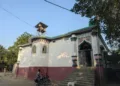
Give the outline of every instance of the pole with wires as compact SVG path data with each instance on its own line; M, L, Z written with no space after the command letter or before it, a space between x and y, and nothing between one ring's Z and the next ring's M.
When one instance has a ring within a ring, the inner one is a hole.
M5 7L0 6L1 9L8 13L12 16L24 23L29 26L33 28L33 26L24 20L20 18L11 12L4 8Z
M65 10L70 12L72 11L64 7L54 3L47 0L43 0L46 2L55 6Z

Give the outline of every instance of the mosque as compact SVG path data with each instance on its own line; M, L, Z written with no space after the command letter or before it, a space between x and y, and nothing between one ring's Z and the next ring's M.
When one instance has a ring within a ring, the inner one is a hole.
M106 46L105 42L102 37L98 32L98 27L95 25L89 25L89 27L87 27L70 32L54 37L46 37L42 35L43 34L45 33L46 29L48 26L41 22L34 26L38 29L36 30L42 34L38 37L33 37L29 39L29 43L22 45L20 45L19 50L18 58L17 63L18 63L17 70L16 74L19 76L22 76L31 80L35 78L36 73L38 69L41 69L43 75L45 74L49 75L49 76L51 79L60 81L63 80L77 68L80 68L81 66L90 67L95 67L98 65L102 65L104 68L104 62L99 62L98 64L97 60L101 60L100 61L104 60L104 56L103 53L104 51L108 51L108 47Z

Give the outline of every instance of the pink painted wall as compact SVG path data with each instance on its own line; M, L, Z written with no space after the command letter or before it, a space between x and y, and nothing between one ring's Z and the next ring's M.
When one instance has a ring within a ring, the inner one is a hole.
M76 68L70 67L30 67L28 68L19 68L18 75L18 76L22 76L27 78L31 80L33 80L36 76L37 70L40 69L41 69L42 76L43 74L44 76L47 72L48 74L50 78L50 79L59 81L63 80L72 73L75 69Z

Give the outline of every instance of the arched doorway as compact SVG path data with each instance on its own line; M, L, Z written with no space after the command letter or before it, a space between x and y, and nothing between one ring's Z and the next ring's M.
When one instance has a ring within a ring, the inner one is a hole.
M87 66L92 66L92 62L91 53L92 47L91 49L91 44L85 41L79 45L79 59L80 65Z

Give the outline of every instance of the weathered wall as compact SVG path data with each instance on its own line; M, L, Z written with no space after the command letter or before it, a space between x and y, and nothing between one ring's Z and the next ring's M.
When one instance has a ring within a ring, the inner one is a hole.
M19 57L18 61L20 61L19 66L20 67L29 67L32 57L31 59L31 46L29 46L22 48L23 49L19 52L19 56L17 57Z
M57 40L54 42L50 42L49 47L49 59L48 72L49 76L54 80L62 80L70 74L73 70L72 63L72 59L71 57L73 53L73 45L70 39L71 38L62 38L64 39Z
M86 33L78 35L78 47L84 40L87 41L89 43L91 43L92 42L91 37L91 32L87 33Z
M27 77L30 79L34 79L37 71L39 69L41 69L43 74L47 73L50 77L51 79L58 80L62 80L70 74L74 69L72 66L72 61L73 49L74 49L73 44L71 41L70 37L68 38L64 38L58 39L54 41L48 42L50 41L40 39L33 42L32 45L32 46L24 47L21 52L20 50L19 57L18 61L19 60L20 61L19 70L19 75ZM79 65L79 59L78 46L85 40L91 44L94 54L99 53L97 43L101 44L102 43L99 38L95 36L91 36L91 32L87 33L86 33L78 35L77 36L76 46L77 50L78 65ZM47 53L42 53L42 50L44 45L48 46L47 47ZM36 53L32 53L32 48L35 44L36 48Z
M63 39L65 38L58 40L57 40L54 42L50 42L49 47L49 67L72 67L72 57L71 59L72 53L72 49L73 49L71 40L69 39L71 38L65 39L67 38Z
M81 44L82 43L85 41L91 44L92 47L92 41L91 32L89 32L87 33L81 34L76 37L78 37L77 44L77 49L78 61L78 65L80 65L80 58L79 51L79 47ZM93 55L91 50L91 57L93 63Z
M48 48L49 46L49 42L47 42L40 40L38 40L32 43L32 46L34 46L35 44L36 48L36 53L32 53L31 51L32 55L32 59L31 57L32 60L29 66L32 67L38 67L40 66L43 67L41 66L46 67L48 66L48 60L49 58L48 54L49 56L48 52L49 54ZM42 50L44 45L47 46L47 53L42 53Z
M18 67L16 71L17 75L27 77L28 76L29 68L30 63L32 59L31 54L31 46L26 46L28 47L23 47L19 52L18 56L19 68Z
M22 50L22 52L21 50L19 55L22 57L20 61L19 70L19 75L21 76L28 77L30 79L34 79L37 71L39 68L44 73L42 74L48 73L48 75L49 75L51 79L58 80L62 80L69 74L73 71L72 64L72 57L71 59L72 53L72 43L69 37L68 39L64 38L66 39L61 39L54 41L56 42L51 42L49 43L48 41L38 40L33 42L32 45L31 47L26 47ZM45 44L47 47L47 53L42 53L42 49ZM36 47L36 53L32 53L32 46L37 46Z

